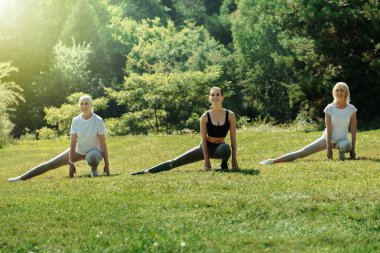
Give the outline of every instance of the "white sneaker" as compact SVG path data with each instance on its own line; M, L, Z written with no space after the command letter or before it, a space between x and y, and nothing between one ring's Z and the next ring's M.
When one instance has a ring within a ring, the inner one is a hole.
M266 160L265 160L259 163L261 165L270 165L274 163L273 159L268 159Z
M98 175L98 170L91 170L91 177L97 177Z
M11 182L18 182L22 181L20 177L21 176L18 177L10 178L6 181Z

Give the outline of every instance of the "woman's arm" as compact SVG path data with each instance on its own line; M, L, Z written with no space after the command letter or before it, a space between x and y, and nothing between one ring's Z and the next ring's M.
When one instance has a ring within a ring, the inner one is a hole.
M105 135L99 135L99 143L101 151L103 155L105 165L104 166L104 174L109 175L110 175L109 166L108 150L106 142L106 138Z
M325 113L325 118L326 130L326 134L327 152L327 157L328 159L332 159L333 157L331 141L332 127L331 116L327 113Z
M206 113L201 116L200 124L201 140L202 149L204 157L204 168L205 170L209 170L211 169L211 165L208 152L207 141L207 117Z
M356 146L356 142L357 124L357 115L355 111L351 116L350 122L350 126L352 141L352 149L350 153L350 157L351 159L355 159L356 157L356 152L355 150Z
M230 112L230 132L230 136L232 152L232 167L233 169L237 169L238 168L237 155L237 149L236 130L236 118L234 113L232 112Z
M70 144L69 159L69 177L74 177L75 172L76 174L76 169L74 163L75 151L77 140L77 134L71 134Z

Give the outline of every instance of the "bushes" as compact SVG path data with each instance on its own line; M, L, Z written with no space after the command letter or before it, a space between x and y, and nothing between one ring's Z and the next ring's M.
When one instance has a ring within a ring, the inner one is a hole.
M4 63L0 63L0 148L5 144L9 134L14 126L9 119L8 111L12 110L12 107L18 104L18 101L24 101L22 94L21 96L22 89L12 81L5 81L6 78L9 77L10 73L19 71L16 67L12 67L10 62L6 62Z

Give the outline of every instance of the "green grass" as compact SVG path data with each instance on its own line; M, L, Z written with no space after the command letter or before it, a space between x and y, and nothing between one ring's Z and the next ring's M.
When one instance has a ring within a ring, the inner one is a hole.
M39 141L19 141L0 150L0 252L369 252L380 251L380 131L358 132L357 154L360 159L353 161L327 161L325 151L297 161L269 166L259 166L257 162L300 148L320 136L321 132L308 132L284 131L242 131L238 133L238 158L241 171L226 173L201 171L203 163L196 163L162 173L130 177L130 172L147 168L175 156L199 143L199 135L167 136L132 136L108 138L112 177L90 178L87 166L82 161L77 168L78 178L68 179L68 168L63 167L27 181L19 183L7 183L6 179L19 174L65 149L69 145L69 140Z

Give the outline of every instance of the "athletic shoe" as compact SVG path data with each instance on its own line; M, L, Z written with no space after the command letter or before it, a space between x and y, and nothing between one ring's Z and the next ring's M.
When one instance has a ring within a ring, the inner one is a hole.
M143 170L144 171L140 171L132 172L131 175L137 175L146 174L147 172Z
M273 159L268 159L266 160L265 160L259 163L261 165L270 165L274 163Z
M227 162L222 162L221 165L221 171L228 171L229 167L228 169L228 165Z
M91 177L97 177L98 175L98 170L91 170Z
M6 181L11 182L18 182L22 181L21 177L13 177L15 178L10 178Z
M345 153L343 152L339 152L339 160L344 161L345 159Z

